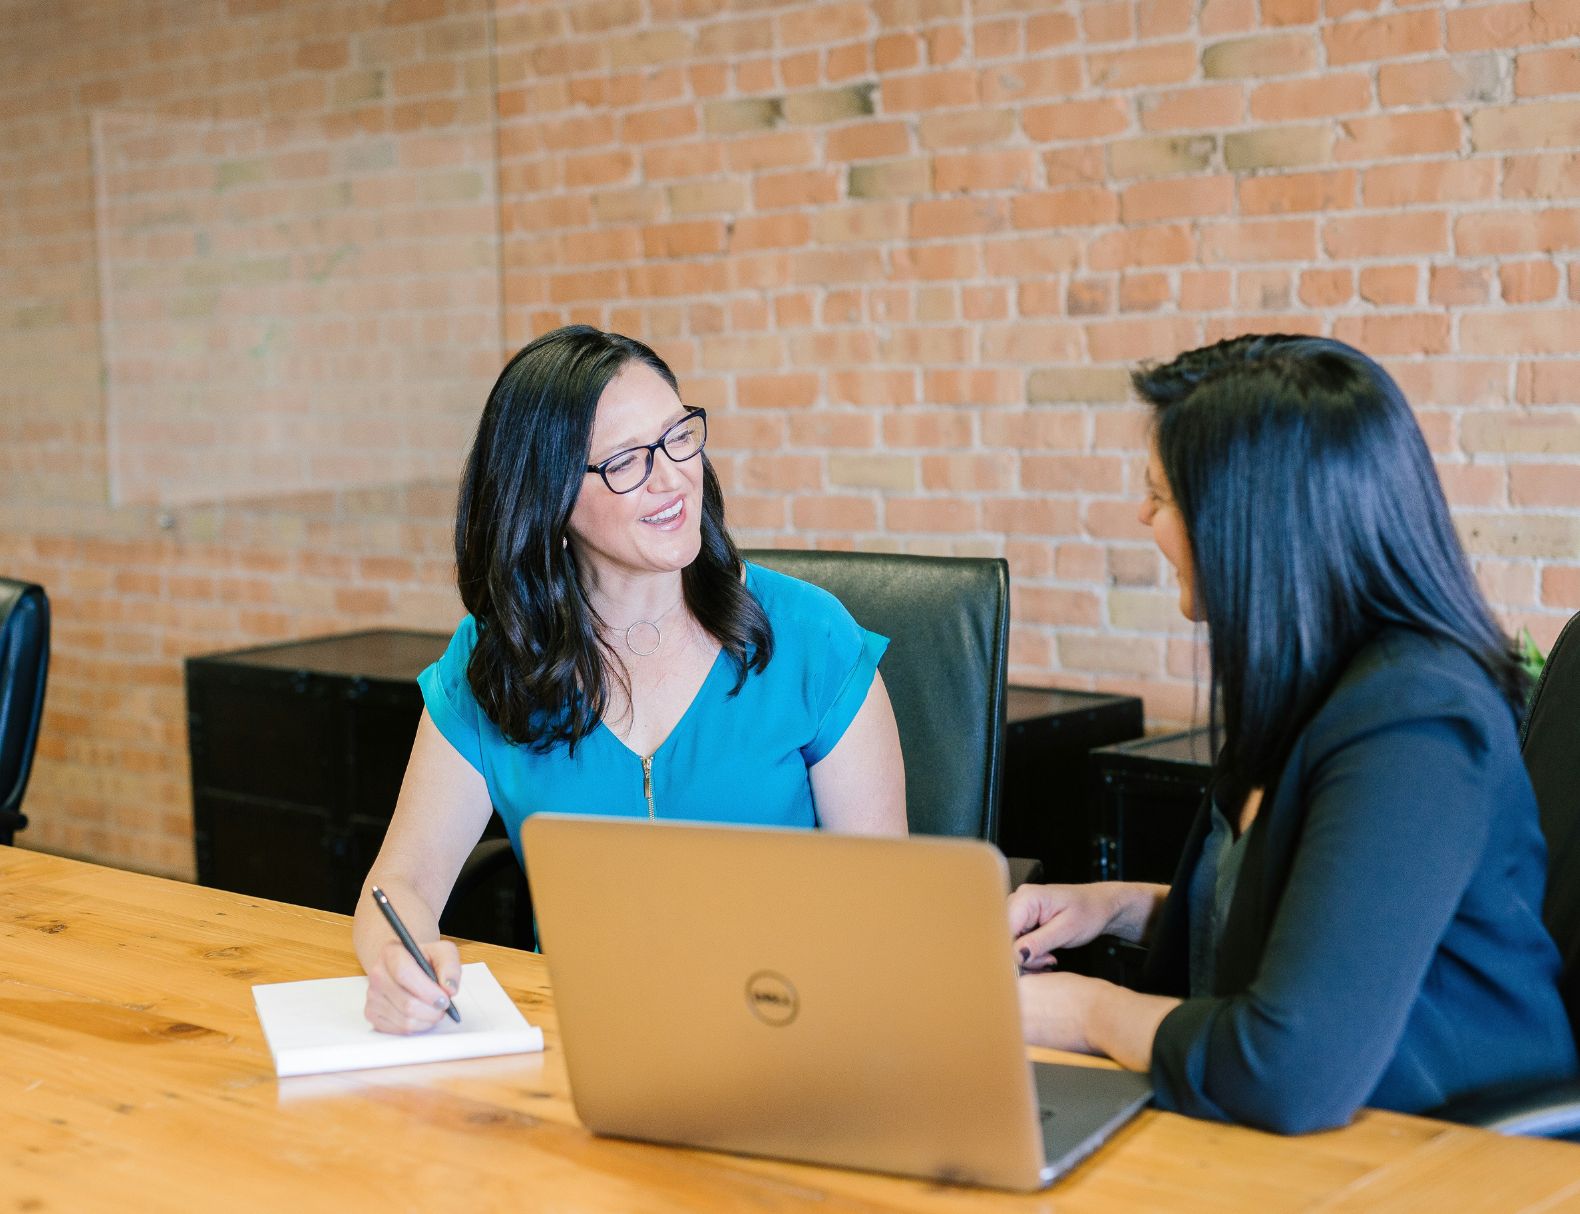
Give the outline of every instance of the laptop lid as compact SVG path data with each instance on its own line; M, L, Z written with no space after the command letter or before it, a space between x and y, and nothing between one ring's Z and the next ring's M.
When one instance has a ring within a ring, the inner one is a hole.
M1004 898L1006 871L998 850L982 842L939 838L883 839L823 833L537 814L523 824L523 845L577 1113L594 1133L1024 1190L1040 1187L1055 1173L1047 1166L1032 1075L1024 1050Z

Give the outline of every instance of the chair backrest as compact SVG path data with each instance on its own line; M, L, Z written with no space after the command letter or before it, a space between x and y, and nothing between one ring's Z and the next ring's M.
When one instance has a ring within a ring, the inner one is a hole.
M1580 1038L1580 616L1579 612L1568 621L1548 655L1521 731L1522 754L1535 791L1549 856L1549 871L1543 917L1563 956L1560 987L1572 1026Z
M27 825L19 810L30 772L43 705L49 652L49 605L42 586L0 577L0 843L10 843L15 830Z
M862 626L891 639L879 668L894 708L904 755L909 825L914 833L965 836L997 841L1003 753L1009 600L1007 563L1003 559L790 550L755 550L742 554L750 561L818 585L834 594Z

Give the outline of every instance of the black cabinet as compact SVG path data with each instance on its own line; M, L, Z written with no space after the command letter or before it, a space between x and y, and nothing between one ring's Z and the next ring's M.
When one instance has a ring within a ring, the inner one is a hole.
M1007 690L1005 757L999 843L1006 855L1039 859L1047 882L1090 881L1093 872L1095 831L1091 811L1089 751L1116 742L1141 736L1143 727L1142 702L1138 697L1094 692L1012 686Z
M1095 863L1091 878L1171 884L1192 822L1208 790L1212 755L1209 731L1205 727L1130 741L1095 749L1092 753ZM1105 938L1088 950L1088 971L1132 987L1139 976L1144 949Z
M429 632L378 630L188 658L186 672L198 880L202 884L345 913L350 913L392 814L423 705L415 676L442 653L449 638Z

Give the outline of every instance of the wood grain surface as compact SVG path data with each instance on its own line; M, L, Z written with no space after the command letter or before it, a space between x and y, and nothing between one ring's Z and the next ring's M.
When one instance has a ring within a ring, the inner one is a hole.
M277 1080L253 1009L252 984L357 973L348 918L0 846L0 1210L80 1214L85 1211L581 1211L626 1214L691 1211L982 1211L1135 1212L1419 1211L1430 1214L1580 1211L1580 1146L1515 1139L1395 1114L1367 1112L1343 1130L1293 1140L1148 1110L1077 1171L1041 1195L1022 1196L596 1138L581 1128L571 1106L546 968L533 954L462 942L462 959L485 962L548 1042L544 1054Z

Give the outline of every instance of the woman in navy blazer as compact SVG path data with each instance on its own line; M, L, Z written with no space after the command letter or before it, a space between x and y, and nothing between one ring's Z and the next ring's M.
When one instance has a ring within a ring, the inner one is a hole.
M1222 731L1211 794L1198 814L1172 887L1126 883L1025 887L1010 898L1029 1041L1108 1055L1152 1074L1160 1108L1295 1134L1342 1124L1363 1104L1417 1112L1494 1084L1575 1074L1575 1041L1557 990L1558 953L1540 918L1547 863L1532 790L1518 754L1517 719L1527 681L1471 577L1419 427L1396 384L1376 363L1344 343L1318 338L1258 335L1216 343L1134 376L1155 413L1142 518L1179 576L1182 613L1208 625L1215 728ZM1053 969L1056 951L1107 933L1151 944L1142 993Z

